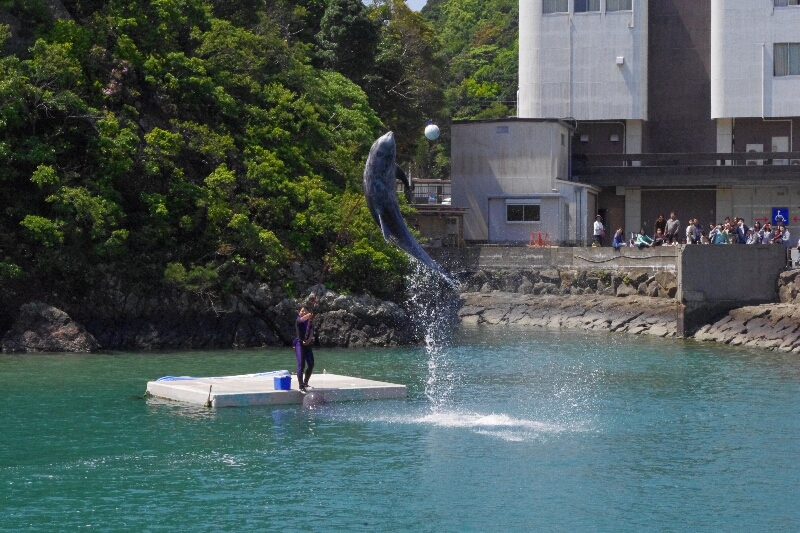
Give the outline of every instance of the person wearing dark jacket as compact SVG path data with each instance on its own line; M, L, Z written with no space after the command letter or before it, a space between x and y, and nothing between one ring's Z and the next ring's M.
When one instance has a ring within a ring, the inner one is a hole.
M658 217L654 224L654 231L657 235L659 229L661 229L662 235L666 236L666 228L667 222L663 214L658 216Z
M748 239L749 227L745 225L745 224L743 219L738 219L738 222L736 230L737 236L737 244L746 244Z
M314 356L311 346L313 342L313 314L307 310L303 305L299 310L295 324L296 332L296 336L293 340L293 345L295 349L297 364L297 376L299 388L301 392L305 392L314 366Z

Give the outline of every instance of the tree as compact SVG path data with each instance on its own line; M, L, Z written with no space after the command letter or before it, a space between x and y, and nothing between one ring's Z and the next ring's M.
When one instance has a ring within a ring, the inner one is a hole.
M430 0L421 13L432 23L444 45L441 53L449 68L446 78L446 107L450 116L455 119L502 118L515 114L518 73L518 4L516 0Z
M164 280L194 290L231 290L247 279L281 281L290 260L320 259L327 254L342 224L342 197L358 194L363 163L373 140L384 127L362 89L344 75L314 66L313 34L298 32L286 38L303 20L322 21L322 0L283 0L263 6L256 0L249 5L258 13L218 4L211 11L203 0L127 1L76 0L66 3L76 21L55 21L44 16L32 31L31 49L23 57L10 53L0 58L0 197L4 210L0 222L0 284L8 301L49 291L61 293L87 291L95 279L111 273L119 279L156 285ZM399 273L405 263L401 255L391 262L369 259L357 273L382 281L381 268ZM376 28L359 3L353 17L340 19L354 30L367 29L363 43L377 38ZM391 256L393 250L380 239L368 248L370 255ZM364 239L366 228L358 226L347 231L352 243ZM341 287L361 287L345 273L335 278ZM352 55L342 68L372 68L353 61L354 50L336 49ZM275 21L264 14L280 9L283 17ZM388 285L375 283L368 290L380 291Z
M446 121L442 113L444 99L441 81L444 70L438 51L440 46L432 27L418 14L410 10L402 0L382 0L374 4L372 16L381 26L380 42L373 72L367 78L366 91L373 106L389 129L395 131L399 161L402 165L411 164L414 168L413 175L429 174L432 162L429 143L422 135L428 120Z
M367 10L360 0L330 0L320 23L320 30L317 36L320 57L324 67L339 72L363 87L363 78L371 69L379 41L379 32L375 23L368 15Z

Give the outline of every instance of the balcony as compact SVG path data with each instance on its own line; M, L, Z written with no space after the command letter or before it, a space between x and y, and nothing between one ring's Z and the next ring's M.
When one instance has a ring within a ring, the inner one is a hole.
M439 180L415 180L412 180L413 187L409 200L415 207L421 205L436 205L447 206L451 205L451 181Z
M578 154L573 156L573 180L600 186L664 185L664 178L668 178L676 185L718 185L722 182L745 183L755 180L792 184L800 184L800 152L737 152L733 153L653 153L631 154Z

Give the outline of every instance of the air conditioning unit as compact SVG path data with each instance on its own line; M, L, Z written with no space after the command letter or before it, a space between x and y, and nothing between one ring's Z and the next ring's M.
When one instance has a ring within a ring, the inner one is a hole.
M746 149L747 153L763 153L763 144L747 144ZM763 165L764 163L764 159L759 159L755 160L751 159L746 161L746 164L750 166Z
M452 217L447 220L447 235L458 235L459 229L458 218Z
M763 159L754 160L750 159L751 160L747 160L746 164L750 166L756 166L765 164ZM749 150L748 153L761 153L754 150Z

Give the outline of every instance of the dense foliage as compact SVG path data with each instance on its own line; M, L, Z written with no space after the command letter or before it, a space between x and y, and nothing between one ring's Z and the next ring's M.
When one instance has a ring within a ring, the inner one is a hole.
M519 0L429 0L422 11L423 16L430 21L442 46L441 54L449 68L445 75L446 83L446 114L453 119L503 118L515 115L518 69L518 22Z
M83 293L104 274L152 285L167 283L195 290L232 290L246 281L284 282L291 261L324 262L348 217L353 214L331 259L330 281L337 289L390 295L400 288L408 266L406 256L384 242L362 203L360 178L371 141L388 129L396 131L399 162L423 177L447 177L447 118L502 116L510 112L516 69L516 0L432 0L424 16L411 12L401 0L376 0L368 6L357 0L63 0L0 0L0 109L0 300L10 302L56 291ZM428 118L443 124L443 142L430 143L420 134Z
M361 85L378 91L401 84L376 63L389 62L398 37L390 18L377 19L357 1L355 22L337 14L337 8L353 2L205 2L201 0L74 0L63 3L72 20L56 17L44 3L5 0L0 6L9 19L26 23L0 27L5 52L0 62L0 275L4 301L15 293L71 288L79 291L103 271L147 283L168 282L199 290L232 288L246 280L280 281L282 269L292 260L321 259L329 252L345 217L358 198L362 168L371 141L388 127L407 127L415 121L405 103L395 108L380 95L368 98ZM352 223L334 260L332 278L343 289L389 293L396 289L407 265L405 256L383 242L374 224ZM374 49L374 60L340 48L354 31L364 32L363 41ZM316 35L295 30L320 27ZM362 201L356 219L367 216Z

